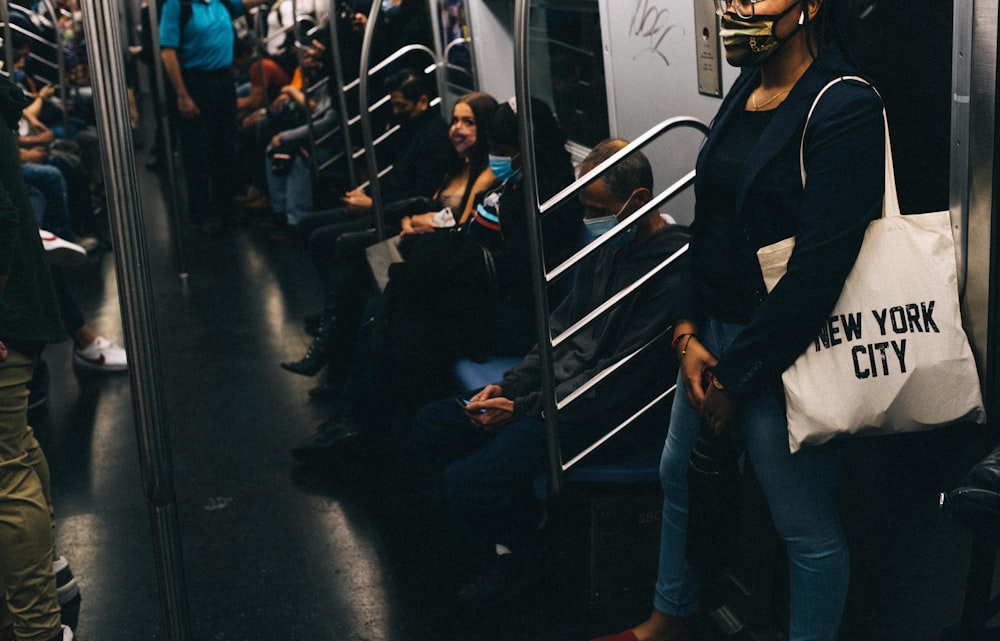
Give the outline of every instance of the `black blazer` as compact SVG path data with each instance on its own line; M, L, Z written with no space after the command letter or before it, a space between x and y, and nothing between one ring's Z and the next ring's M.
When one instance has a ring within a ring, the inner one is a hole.
M832 309L858 253L867 223L880 215L884 183L884 148L883 107L879 96L868 86L851 80L837 84L824 95L813 114L804 141L804 161L808 180L803 190L797 159L805 120L816 95L829 80L844 74L850 67L837 50L827 50L822 59L826 66L814 62L792 89L750 153L738 179L736 220L741 232L744 265L755 274L757 306L748 325L715 367L715 376L737 400L770 384L780 384L780 375L812 342ZM700 178L706 157L738 109L743 109L750 93L759 83L760 69L744 69L723 102L698 158L697 171ZM794 235L797 243L788 266L788 272L771 293L767 295L755 254L758 248ZM680 303L681 317L704 321L689 272ZM693 265L702 239L696 219L692 229ZM702 182L696 177L695 192L698 196Z

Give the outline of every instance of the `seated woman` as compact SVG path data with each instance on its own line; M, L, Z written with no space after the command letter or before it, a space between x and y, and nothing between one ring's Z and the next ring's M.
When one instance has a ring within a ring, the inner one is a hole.
M281 363L283 368L294 373L311 376L315 374L331 359L335 329L343 346L345 340L350 341L366 300L370 297L368 268L363 249L377 240L375 233L369 230L353 233L337 233L333 239L324 239L320 228L309 240L316 266L324 285L324 308L320 315L315 339L304 357L298 361ZM420 226L448 208L459 222L466 222L473 210L473 196L490 185L494 177L488 166L489 137L479 134L478 123L489 123L498 103L488 94L475 92L461 96L454 105L449 133L451 148L440 184L432 199L408 199L387 204L386 209L409 208L421 213L403 218L403 226L408 227L411 219L418 219ZM333 251L318 251L332 245Z
M475 212L454 233L406 234L399 248L406 262L393 265L385 292L376 300L369 344L356 351L349 391L355 398L338 398L337 414L320 425L317 433L291 450L294 457L316 465L345 450L348 443L379 440L398 413L407 414L424 403L454 391L450 370L457 359L470 355L527 353L535 340L527 214L521 179L520 142L514 100L500 105L491 123L490 166L497 180L476 198ZM532 101L532 123L538 162L536 174L543 201L573 181L573 167L565 145L566 138L547 105L539 101ZM567 254L580 236L582 209L572 204L548 212L542 220L546 264L551 265ZM425 229L426 215L409 218L408 225L413 230Z

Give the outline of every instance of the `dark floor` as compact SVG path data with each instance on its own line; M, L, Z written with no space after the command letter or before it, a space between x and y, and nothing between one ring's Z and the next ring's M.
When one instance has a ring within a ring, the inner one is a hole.
M199 234L184 224L183 247L189 278L177 278L171 224L157 175L142 169L142 152L137 155L151 279L155 293L161 390L165 422L171 434L176 502L180 520L193 638L202 641L297 640L434 641L491 639L496 641L579 640L619 630L647 614L649 587L590 601L586 591L585 519L570 511L561 531L578 546L555 556L553 578L514 603L477 613L460 612L440 587L422 553L413 510L397 491L399 460L352 461L323 472L300 467L289 455L289 446L312 432L326 409L306 399L314 380L283 372L278 361L303 353L308 343L300 318L318 308L318 283L304 250L274 243L252 226L238 227L219 237ZM46 352L53 379L49 404L32 415L52 466L60 551L70 559L85 595L77 635L83 641L108 641L168 638L158 596L149 514L143 494L128 375L74 375L69 344L57 344ZM937 492L953 485L982 452L979 431L956 429L932 434L852 443L844 487L844 512L853 552L854 576L841 639L853 641L932 641L960 616L970 537L936 510ZM108 252L77 271L76 286L90 324L101 333L122 341L113 256ZM742 581L766 584L773 564L766 554L747 560ZM750 614L766 627L771 604L755 603ZM768 549L766 540L748 546L757 553Z

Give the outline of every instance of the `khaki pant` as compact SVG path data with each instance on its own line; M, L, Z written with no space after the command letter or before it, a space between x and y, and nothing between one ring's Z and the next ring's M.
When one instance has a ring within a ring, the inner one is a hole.
M53 524L50 508L49 475L47 463L27 420L27 384L32 377L35 361L11 349L8 358L0 364L0 586L4 586L8 610L13 619L15 635L19 641L48 641L60 632L60 612L52 563L54 555Z

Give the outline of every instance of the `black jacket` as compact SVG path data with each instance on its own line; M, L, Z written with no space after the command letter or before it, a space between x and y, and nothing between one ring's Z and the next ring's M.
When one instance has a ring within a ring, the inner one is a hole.
M747 326L715 368L715 375L736 400L780 382L780 374L806 349L831 311L856 258L868 223L880 214L884 183L884 133L881 99L869 86L850 81L837 84L823 96L812 116L804 142L804 159L808 180L803 190L797 159L806 117L816 95L828 81L840 75L814 63L798 81L751 151L741 172L732 178L738 181L736 220L743 240L741 261L756 275L754 296L759 302ZM698 178L703 175L703 162L736 111L743 108L750 92L759 84L759 70L746 69L723 101L697 163ZM797 243L786 274L770 294L766 294L755 253L758 248L795 235ZM677 317L705 321L689 270L679 303ZM692 226L691 265L696 264L702 238L697 216ZM832 50L824 53L827 66L839 69L849 68L839 53ZM796 161L783 163L776 160L779 155ZM702 181L695 179L696 199Z
M563 399L602 370L643 346L669 328L685 259L683 255L615 307L558 347L553 357L557 399ZM640 243L614 248L606 245L597 251L593 260L584 261L578 268L570 295L550 314L551 334L556 336L613 295L634 282L687 244L689 237L687 228L679 225L668 225ZM598 424L607 429L669 386L675 378L677 365L672 351L665 345L648 350L559 413L561 424ZM539 355L537 345L520 363L505 374L500 384L506 397L514 400L516 416L539 416L542 412Z

